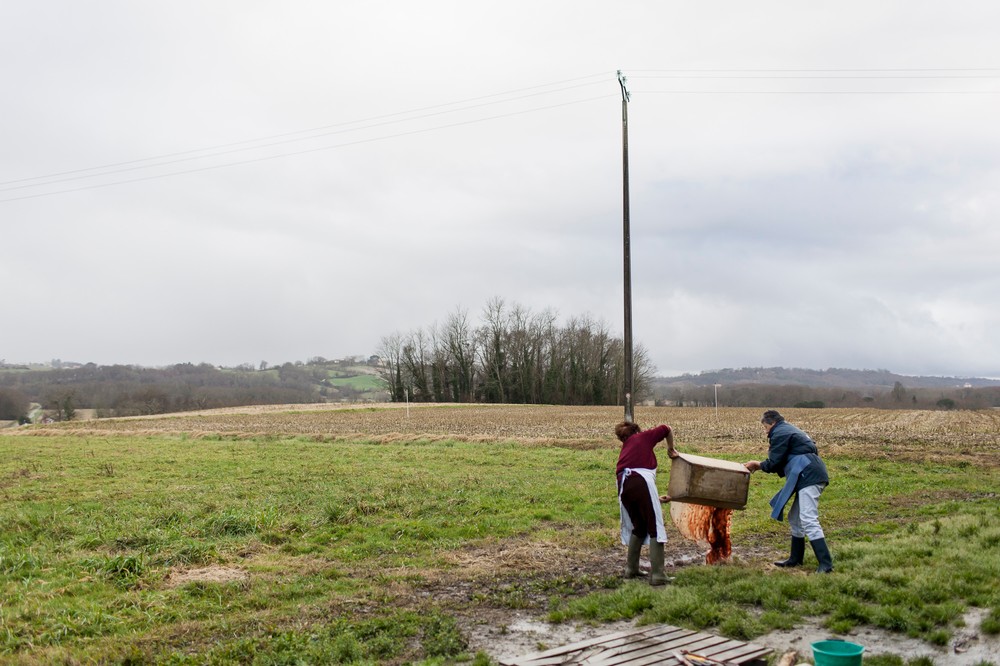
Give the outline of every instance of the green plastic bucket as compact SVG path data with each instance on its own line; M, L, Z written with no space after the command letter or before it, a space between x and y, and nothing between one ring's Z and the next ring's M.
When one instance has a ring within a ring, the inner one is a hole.
M815 666L860 666L862 662L862 655L865 648L861 645L850 642L838 640L826 640L811 643Z

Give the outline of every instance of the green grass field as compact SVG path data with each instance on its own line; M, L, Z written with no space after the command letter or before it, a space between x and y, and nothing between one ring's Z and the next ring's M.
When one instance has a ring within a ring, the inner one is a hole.
M970 605L991 610L982 630L1000 632L1000 466L983 464L989 441L962 455L892 456L882 455L894 436L886 435L877 455L860 455L861 447L826 456L833 480L820 505L837 570L828 577L778 571L767 564L786 548L787 528L767 518L767 500L780 484L776 477L754 475L748 509L733 515L734 560L726 566L681 566L665 590L622 580L613 471L618 449L612 444L589 446L499 438L480 442L437 436L388 439L261 434L263 414L245 415L249 434L148 433L149 421L128 421L133 433L34 428L28 435L0 436L0 663L266 664L490 661L487 653L473 654L463 629L472 619L529 609L554 621L641 618L747 639L818 616L832 632L868 624L943 645L956 629L955 619ZM716 451L702 441L701 453L742 461L748 457L727 443ZM365 418L370 411L325 415L334 434L339 419ZM543 420L555 421L555 408L541 408ZM901 433L898 445L912 451L912 439ZM674 530L667 551L682 545Z
M336 387L346 386L351 388L360 392L375 391L383 391L387 390L386 382L377 375L364 373L344 376L345 373L331 371L330 376L328 380L330 384Z

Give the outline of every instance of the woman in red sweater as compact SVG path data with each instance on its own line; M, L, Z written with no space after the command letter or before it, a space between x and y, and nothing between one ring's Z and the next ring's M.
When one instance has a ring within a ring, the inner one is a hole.
M655 483L657 460L653 450L657 443L666 439L669 457L676 457L672 429L666 425L661 425L643 432L636 423L622 422L616 426L615 432L622 445L616 469L617 485L620 503L622 543L628 546L628 551L625 577L630 578L639 576L639 559L642 545L648 543L651 566L650 585L663 585L667 581L664 572L664 545L666 538L660 502L668 502L670 497L658 495Z

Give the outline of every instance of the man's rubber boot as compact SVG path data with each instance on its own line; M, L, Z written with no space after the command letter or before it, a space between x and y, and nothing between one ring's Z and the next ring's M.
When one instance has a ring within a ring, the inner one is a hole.
M667 577L664 573L664 544L651 539L649 546L649 557L651 565L650 576L650 585L655 586L665 585L667 581Z
M801 565L803 562L805 550L805 537L792 537L791 538L791 546L790 555L786 560L774 562L774 565L780 567L795 567Z
M825 539L809 541L819 564L816 573L829 573L833 571L833 563L832 556L828 548Z
M634 534L630 538L628 549L625 573L625 578L635 578L640 575L639 564L641 548L643 543L643 539Z

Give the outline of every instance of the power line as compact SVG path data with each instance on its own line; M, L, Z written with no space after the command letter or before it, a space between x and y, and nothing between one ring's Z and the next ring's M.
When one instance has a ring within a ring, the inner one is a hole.
M306 140L343 132L357 131L395 122L404 122L496 104L505 103L534 96L557 93L576 88L605 83L601 80L555 89L551 87L607 76L601 73L475 97L351 121L344 122L211 146L204 148L173 152L150 157L70 170L0 182L0 186L12 185L16 186L0 188L0 192L68 181L76 178L94 177L136 169L149 168L185 161ZM246 145L288 137L394 118L400 116L410 116L394 121L377 123L351 129L346 129L251 146ZM411 114L440 109L540 89L545 89L540 92L469 106L416 116ZM80 176L23 185L15 185L29 181L42 180L107 169L118 169L85 176ZM150 165L140 164L156 160L169 160ZM195 155L208 151L221 151L204 155ZM243 148L233 148L236 146L248 146Z
M639 94L669 94L692 95L753 95L757 94L774 95L983 95L1000 94L1000 90L968 91L949 91L945 90L937 91L930 90L910 91L862 91L858 90L830 91L750 90L729 91L691 90L640 90Z
M147 169L305 141L484 108L606 83L607 73L600 73L449 102L355 120L288 132L196 149L0 182L0 192L8 192ZM948 80L1000 78L1000 68L912 68L908 69L679 69L633 70L640 73L631 78L660 80L667 79L702 80L746 79L789 80L871 79L892 80L920 79ZM607 98L609 94L595 97L418 129L348 142L109 182L1 199L0 203L36 198L218 169L339 148L494 120ZM981 95L998 94L1000 90L640 90L639 95ZM943 72L993 72L997 74L938 74ZM888 75L891 71L906 75ZM857 76L844 73L863 73Z
M191 169L177 171L111 182L8 198L0 199L0 203L4 203L108 187L218 169L323 151L424 133L454 127L473 124L545 110L589 102L615 96L609 94L557 104L465 121L458 122L383 136L292 152L266 156Z
M721 69L717 68L695 69L676 69L667 69L630 70L630 76L636 78L635 72L684 72L707 73L730 72L763 73L805 73L809 72L818 73L850 72L861 73L884 72L977 72L981 71L1000 72L1000 68L834 68L812 69L775 68L767 69L739 68ZM640 73L639 78L643 78Z
M1000 68L917 68L797 69L717 69L670 69L634 70L633 78L649 80L676 80L719 81L723 80L816 81L838 80L851 81L873 80L888 81L928 80L943 81L986 80L1000 78ZM743 94L800 95L804 94L829 95L893 95L897 94L934 95L997 94L996 90L733 90L643 90L638 92L647 94L720 95Z
M604 83L605 72L505 91L361 119L194 149L169 153L143 158L5 181L0 181L0 192L12 191L163 166L319 138L336 134L352 132L395 123L407 122L487 106ZM810 79L871 78L875 79L942 78L1000 78L1000 74L990 75L957 76L953 75L928 77L920 76L760 76L755 73L936 72L1000 72L1000 68L927 68L881 69L668 69L632 70L640 72L671 73L667 76L632 75L634 78L657 79ZM648 94L857 94L984 94L990 91L734 91L652 90ZM702 73L737 72L738 76L702 76ZM502 97L507 99L461 107L457 106ZM580 81L591 82L555 89L551 87ZM539 89L544 91L513 97L508 96ZM443 109L417 116L411 114Z
M733 80L763 79L772 80L864 80L868 79L887 80L952 80L975 79L995 79L1000 78L1000 74L984 74L951 76L941 75L825 75L818 76L814 75L809 76L799 75L718 75L705 76L700 74L693 75L669 74L671 75L642 76L632 77L643 79L662 79Z
M197 160L309 140L340 134L351 133L383 126L424 119L436 116L466 111L474 109L558 92L562 92L594 84L581 84L539 93L533 93L498 101L472 105L415 116L409 116L405 119L373 123L352 128L323 132L306 136L222 150L168 160L166 159L148 164L135 164L137 162L154 160L158 158L132 161L130 166L83 174L84 171L96 171L102 167L76 170L77 175L69 175L63 178L53 178L40 183L29 183L0 188L0 192L5 192L49 185L76 180L99 177L143 169L149 169L189 161ZM39 180L45 177L35 177Z

